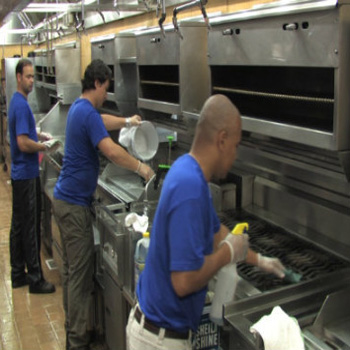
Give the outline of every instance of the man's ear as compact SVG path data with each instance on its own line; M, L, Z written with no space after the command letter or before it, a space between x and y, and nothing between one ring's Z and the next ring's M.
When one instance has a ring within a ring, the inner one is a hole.
M102 84L101 84L99 80L96 79L94 84L95 88L101 87Z
M217 144L220 151L225 151L226 149L226 145L228 137L227 131L225 130L219 130L217 133Z

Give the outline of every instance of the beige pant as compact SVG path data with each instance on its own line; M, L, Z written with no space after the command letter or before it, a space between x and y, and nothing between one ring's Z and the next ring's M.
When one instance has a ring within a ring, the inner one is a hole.
M63 254L63 270L62 275L63 297L63 301L66 318L67 341L70 350L77 349L85 349L89 343L89 336L87 330L89 313L92 299L93 285L93 275L94 243L91 213L89 208L71 204L63 201L54 199L53 204L54 215L59 228L62 242Z
M180 339L164 338L165 328L161 328L158 335L154 334L143 327L144 321L144 315L142 315L140 324L134 316L135 309L139 306L137 304L130 312L129 318L126 330L127 340L127 350L192 350L192 344L191 340L192 336L191 331L190 334L189 339L184 340Z

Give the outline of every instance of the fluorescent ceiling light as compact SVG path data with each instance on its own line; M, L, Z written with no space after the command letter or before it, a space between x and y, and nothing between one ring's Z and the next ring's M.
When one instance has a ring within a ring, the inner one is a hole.
M82 2L78 3L29 3L22 11L22 12L31 13L37 13L58 12L65 12L69 10L72 11L76 10L80 10L82 5ZM84 6L88 6L96 2L96 0L85 0L83 4Z
M22 10L22 12L31 13L38 13L57 12L63 12L68 11L68 9L70 5L66 3L53 4L45 3L47 4L35 3L30 3L26 8Z

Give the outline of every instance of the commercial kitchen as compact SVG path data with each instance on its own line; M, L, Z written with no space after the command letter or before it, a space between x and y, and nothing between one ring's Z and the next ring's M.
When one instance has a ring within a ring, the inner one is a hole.
M20 57L29 57L34 64L35 86L28 99L38 127L61 141L62 145L57 152L43 155L40 170L42 185L42 248L60 273L62 265L62 249L58 228L52 213L53 190L61 168L64 154L66 116L70 106L81 93L81 79L86 66L94 59L101 58L113 72L107 98L99 112L128 117L138 114L156 128L158 139L157 152L147 163L156 171L156 176L146 185L136 173L122 169L101 156L99 177L93 205L95 254L94 299L91 308L91 330L104 349L115 350L125 349L125 328L129 312L135 301L134 257L136 244L143 234L124 223L129 213L148 216L151 227L166 171L179 156L189 151L198 117L204 101L213 94L224 94L239 108L242 118L242 136L237 159L226 179L210 185L215 208L222 222L232 229L237 222L248 222L251 248L265 255L278 257L284 265L300 275L301 279L292 283L262 272L250 265L239 263L237 267L240 278L234 300L223 306L224 326L216 326L207 319L210 301L203 311L203 320L194 340L194 349L248 350L265 348L261 337L252 333L249 328L278 305L299 323L306 350L350 349L350 60L350 2L346 0L285 1L157 0L38 1L18 0L2 4L0 40L2 46L1 77L5 79L7 102L16 90L15 67ZM11 163L7 130L7 106L1 105L1 171L10 175ZM119 132L111 132L112 139L119 143ZM20 342L18 349L27 349Z

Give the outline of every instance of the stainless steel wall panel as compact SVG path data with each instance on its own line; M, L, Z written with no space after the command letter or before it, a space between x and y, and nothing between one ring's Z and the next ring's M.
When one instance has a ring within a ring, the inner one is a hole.
M250 132L259 133L263 132L263 134L268 136L275 137L277 136L285 140L292 141L300 143L311 146L333 150L337 148L334 141L334 137L332 133L323 131L307 129L301 127L289 125L288 127L284 124L271 121L261 120L254 118L242 116L242 125L243 129Z
M180 42L180 101L181 111L192 113L199 113L205 101L210 95L210 75L207 57L206 55L207 49L207 43L208 31L206 25L203 23L193 24L187 24L186 22L181 25L180 29L183 34L183 38Z
M137 65L179 65L179 37L173 32L166 32L166 36L164 38L160 31L154 33L137 35Z
M117 204L106 207L100 206L96 207L97 217L97 228L100 234L102 252L102 256L104 267L109 270L111 275L122 289L125 278L125 243L126 235L124 230L125 206L121 204Z
M339 56L339 66L335 74L335 94L336 98L334 110L335 117L337 116L334 120L334 142L337 150L350 150L350 100L348 97L348 91L350 91L350 68L349 64L350 60L350 44L349 40L350 34L350 5L345 6L340 6L338 21L342 24L339 29L339 42L338 46ZM350 174L349 176L349 182L350 180ZM350 157L348 159L349 162Z
M135 34L131 33L120 33L115 37L114 41L115 57L118 62L136 62L137 51L136 46L136 38Z
M80 46L73 42L62 45L59 45L54 48L47 50L39 50L35 51L36 55L34 59L35 79L35 86L48 93L49 96L55 98L55 102L59 98L63 104L70 104L81 94L80 65ZM49 97L45 100L50 101Z
M163 127L170 128L178 132L192 134L196 119L186 117L198 114L210 93L210 73L207 58L207 43L208 27L202 22L182 21L179 25L181 37L172 28L165 27L165 38L158 27L150 30L145 30L137 33L137 60L139 84L138 93L138 106L147 118Z
M80 48L68 48L66 49L56 49L55 52L56 80L57 84L80 84L81 79L80 76Z
M292 188L287 187L265 179L257 177L254 183L254 204L278 216L293 218L293 221L305 228L303 235L307 235L307 228L318 232L331 240L347 246L350 253L350 236L348 229L350 226L350 217L346 209L320 200L315 200L310 193L301 193Z
M275 3L215 19L211 21L212 27L208 39L209 64L211 69L212 93L222 93L228 96L241 111L244 131L255 133L316 148L334 152L341 163L343 172L348 182L350 181L350 102L346 92L350 90L350 45L348 39L350 35L350 7L348 1L332 2L315 2L291 3L286 5Z
M101 37L97 38L96 39L91 41L91 55L92 59L100 59L106 63L107 64L113 65L115 62L114 35L110 35L112 36Z
M107 345L109 349L125 349L126 347L125 331L126 321L126 305L123 299L122 292L119 286L115 282L109 274L105 270L104 275L104 291L105 323L105 336Z
M338 28L333 24L337 22L338 11L334 8L331 12L325 11L269 18L265 18L221 24L213 24L213 30L209 32L208 46L209 50L209 65L257 65L262 66L266 65L281 66L338 67L339 33ZM299 27L295 30L286 30L285 26L295 24Z
M40 125L41 131L49 132L53 137L61 140L63 144L64 144L67 115L70 107L70 105L66 105L58 102L56 104L42 120L41 119Z
M269 142L260 141L253 138L250 142L244 140L239 148L238 155L234 168L243 168L249 173L264 177L274 181L282 182L291 187L301 188L305 186L304 192L313 192L314 195L326 199L332 198L335 203L350 208L350 185L347 181L342 171L340 160L331 153L317 152L311 148L293 148L294 145L289 143Z
M126 33L124 34L119 34L115 37L114 44L116 62L115 69L115 98L118 108L122 115L127 116L140 113L137 106L137 94L138 80L136 60L136 36L132 33Z

